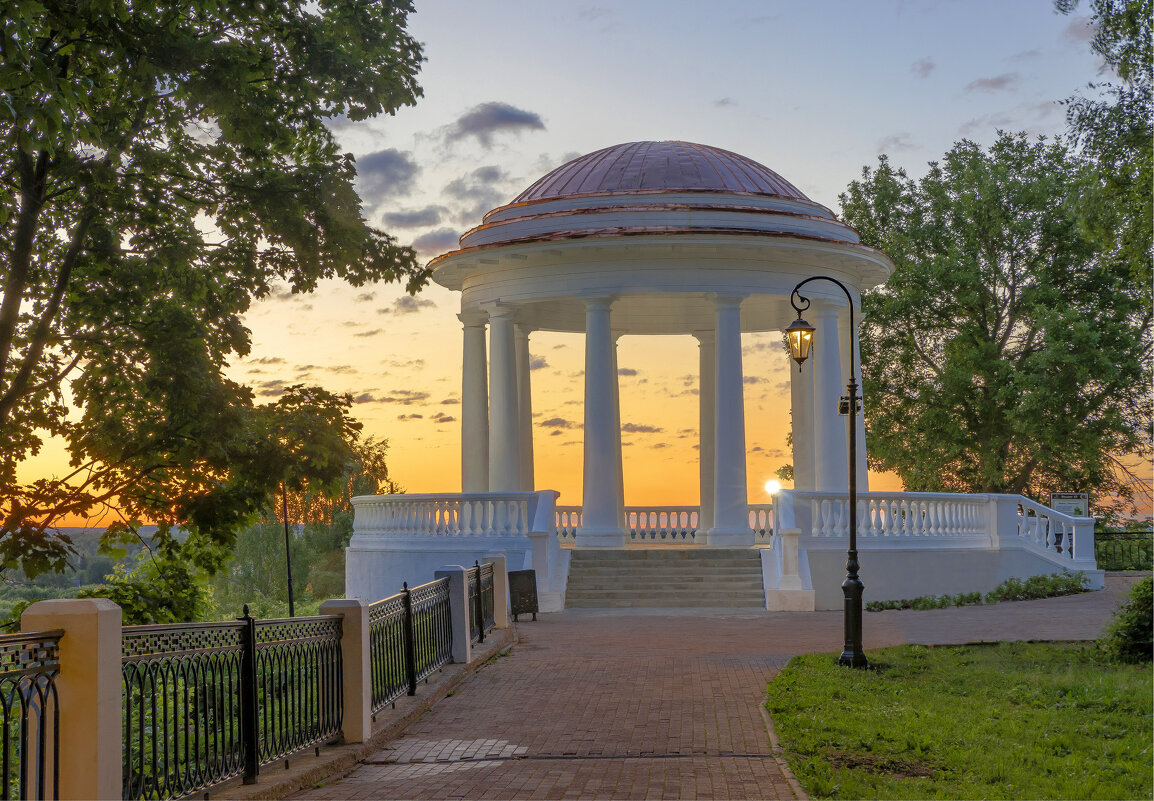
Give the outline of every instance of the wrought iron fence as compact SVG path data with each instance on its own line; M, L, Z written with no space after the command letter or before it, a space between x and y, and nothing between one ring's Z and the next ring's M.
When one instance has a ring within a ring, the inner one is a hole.
M372 604L370 608L370 642L371 706L374 714L406 693L415 695L417 683L452 660L452 632L449 598L449 580L445 577L410 590L406 583L402 592Z
M241 621L124 627L122 639L123 722L124 749L123 792L124 799L169 799L200 790L242 774L247 781L254 781L260 766L304 748L334 739L340 734L342 707L341 658L341 617L334 616L258 621L249 616L247 608Z
M484 643L484 634L493 628L494 624L494 570L492 562L481 565L475 562L475 566L467 571L467 581L469 589L470 632L471 641Z
M123 751L123 798L128 799L172 799L242 774L246 763L241 723L243 653L247 644L245 621L170 625L125 626L122 635Z
M1098 567L1104 570L1151 570L1154 553L1154 531L1097 531L1095 535L1095 554Z
M0 713L3 724L3 752L0 763L4 799L42 799L58 787L59 767L59 705L55 682L59 672L59 640L63 632L55 630L0 636Z

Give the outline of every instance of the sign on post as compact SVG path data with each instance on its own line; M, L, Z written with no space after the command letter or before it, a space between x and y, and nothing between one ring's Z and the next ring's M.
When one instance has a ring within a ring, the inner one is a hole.
M1050 497L1050 507L1056 511L1076 517L1089 517L1089 501L1087 493L1051 492Z

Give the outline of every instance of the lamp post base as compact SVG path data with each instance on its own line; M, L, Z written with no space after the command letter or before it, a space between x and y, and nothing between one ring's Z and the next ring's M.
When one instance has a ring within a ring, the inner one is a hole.
M864 587L854 570L847 577L842 586L844 598L844 624L845 642L843 651L838 660L839 665L856 668L866 668L869 663L862 646L862 596ZM856 552L851 555L851 563L857 563Z

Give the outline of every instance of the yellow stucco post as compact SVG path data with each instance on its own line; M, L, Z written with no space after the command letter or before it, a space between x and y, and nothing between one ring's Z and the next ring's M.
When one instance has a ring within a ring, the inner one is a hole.
M60 768L58 796L61 801L79 801L83 799L113 800L122 798L121 609L108 599L59 599L42 601L30 605L21 616L21 630L26 632L62 629L64 633L60 640L60 671L56 684L60 708Z
M320 615L343 615L342 628L343 701L342 732L344 743L366 742L372 734L370 636L369 605L358 599L333 599L324 602L320 608Z

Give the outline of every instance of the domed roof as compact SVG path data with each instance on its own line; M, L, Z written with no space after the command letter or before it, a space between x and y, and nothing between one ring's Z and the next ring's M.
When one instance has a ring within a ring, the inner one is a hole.
M680 141L646 141L615 145L574 159L542 177L513 200L511 205L580 195L649 192L705 191L770 195L808 201L807 197L788 181L763 165L744 156L715 147Z

